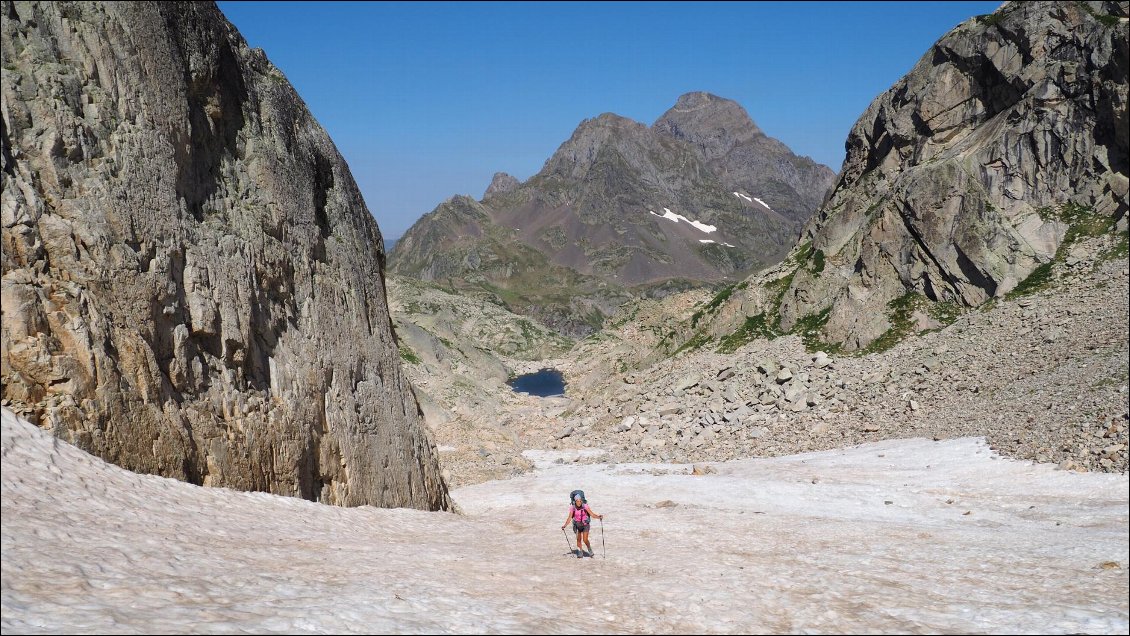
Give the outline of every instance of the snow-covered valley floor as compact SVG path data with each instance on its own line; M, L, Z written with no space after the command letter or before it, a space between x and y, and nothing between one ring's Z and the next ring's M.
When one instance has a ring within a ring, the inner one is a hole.
M1130 547L1127 475L1080 474L998 457L979 439L887 441L835 451L716 464L717 474L691 476L687 465L554 463L563 453L528 452L539 468L528 476L465 487L452 493L465 514L325 506L291 498L200 487L121 470L57 440L3 410L1 627L4 633L116 632L547 633L575 632L1022 633L1127 633ZM573 488L584 488L593 508L607 517L593 526L594 558L576 559L568 551L573 538L560 530Z

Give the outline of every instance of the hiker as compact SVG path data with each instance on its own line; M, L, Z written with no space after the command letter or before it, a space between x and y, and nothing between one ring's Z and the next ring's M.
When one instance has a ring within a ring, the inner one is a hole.
M563 531L571 519L573 523L573 529L576 534L576 540L578 552L578 558L582 558L586 554L582 547L582 541L588 549L587 553L590 558L593 554L589 538L590 521L592 517L603 519L603 515L595 513L585 501L582 493L574 494L573 502L570 508L565 522L562 526Z

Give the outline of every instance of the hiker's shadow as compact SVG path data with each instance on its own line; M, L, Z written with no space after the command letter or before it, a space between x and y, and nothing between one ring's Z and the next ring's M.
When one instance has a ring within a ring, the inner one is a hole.
M576 558L580 553L583 558L595 558L595 554L586 551L580 552L574 549L562 554L563 556Z

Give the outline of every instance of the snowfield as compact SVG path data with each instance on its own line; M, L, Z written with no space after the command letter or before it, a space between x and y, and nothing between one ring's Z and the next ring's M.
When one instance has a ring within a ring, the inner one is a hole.
M464 514L326 506L292 498L201 487L121 470L56 439L3 410L1 627L5 633L90 632L302 633L667 632L1127 633L1128 627L1128 476L1079 473L997 457L980 438L887 441L834 451L712 464L717 473L691 476L689 465L589 463L600 453L526 451L537 467L530 475L466 487L453 493ZM594 558L577 559L568 552L573 537L562 532L569 490L583 488L594 510L607 516L593 525Z
M704 233L711 233L717 230L716 226L703 223L695 220L691 220L684 216L673 212L668 208L664 208L664 214L660 215L649 209L650 214L673 221L677 224L682 221L687 223L696 229Z

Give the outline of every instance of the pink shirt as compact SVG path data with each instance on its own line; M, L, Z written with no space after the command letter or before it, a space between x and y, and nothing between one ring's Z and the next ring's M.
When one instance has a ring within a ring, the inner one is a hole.
M570 506L570 510L574 521L579 524L583 524L587 521L586 517L592 516L592 512L587 504L583 504L582 508L578 508L574 505Z

